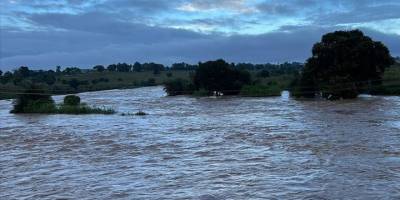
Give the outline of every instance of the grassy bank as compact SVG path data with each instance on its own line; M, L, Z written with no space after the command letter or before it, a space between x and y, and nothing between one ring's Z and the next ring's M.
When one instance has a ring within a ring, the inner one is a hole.
M101 72L93 71L78 73L67 74L63 73L54 73L55 78L54 83L50 84L39 82L38 84L50 94L66 94L115 89L125 89L149 86L162 85L167 82L176 89L176 95L188 94L201 96L205 95L209 95L209 92L200 90L198 91L192 91L194 85L190 84L193 71L185 70L165 70L156 74L152 71L134 72L125 72L105 71ZM239 95L248 96L275 96L280 95L281 91L289 89L292 82L295 77L292 73L286 73L280 74L276 73L272 73L262 77L262 70L249 70L253 84L246 85L241 89ZM379 95L400 95L400 65L398 64L387 69L386 70L383 77L382 85L368 89L372 94ZM0 83L0 99L10 99L14 98L25 90L26 86L31 82L38 82L34 78L28 77L19 82L9 81L5 83Z
M154 74L150 71L140 72L114 72L106 71L102 72L90 71L91 72L86 72L74 74L55 74L55 81L52 85L42 83L40 87L53 94L57 94L61 95L66 94L105 90L116 89L127 89L148 86L162 85L165 82L177 78L188 79L190 71L163 71L158 74ZM0 84L0 99L10 99L14 98L25 90L26 86L25 82L32 81L28 78L25 80L16 84L11 81L4 84Z

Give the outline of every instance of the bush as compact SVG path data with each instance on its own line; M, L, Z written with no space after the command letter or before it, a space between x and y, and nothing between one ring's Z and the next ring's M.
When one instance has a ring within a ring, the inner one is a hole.
M74 106L68 105L62 105L57 109L57 113L60 114L77 114L75 115L82 114L114 114L115 112L113 109L109 108L105 108L91 107L83 104L83 105Z
M193 88L193 83L192 85L189 81L182 79L178 78L173 80L167 81L164 84L164 89L168 94L170 96L184 95L188 94L192 94L194 89Z
M76 106L80 105L81 100L79 96L73 95L67 95L69 96L65 96L64 99L64 105L72 106Z
M50 113L55 111L56 107L54 101L50 95L44 90L35 86L31 86L31 88L26 90L21 94L20 93L14 101L13 110L11 110L11 113Z

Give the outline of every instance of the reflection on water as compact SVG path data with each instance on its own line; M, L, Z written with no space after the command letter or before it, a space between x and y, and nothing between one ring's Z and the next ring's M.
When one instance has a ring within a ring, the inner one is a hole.
M0 101L0 199L174 199L383 199L400 199L400 97L362 97L356 100L336 102L320 101L297 101L289 99L286 94L275 98L242 98L236 97L210 98L166 97L161 87L152 87L130 90L118 90L81 94L82 100L97 105L105 105L113 107L121 112L134 112L141 110L148 112L149 116L139 117L114 115L108 116L97 115L81 116L53 115L14 115L7 113L11 106L9 101Z

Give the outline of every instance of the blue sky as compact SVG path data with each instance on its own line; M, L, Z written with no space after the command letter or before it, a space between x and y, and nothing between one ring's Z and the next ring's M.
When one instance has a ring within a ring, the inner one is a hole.
M132 63L136 61L145 62L151 61L167 64L182 61L192 63L206 60L222 58L232 62L250 62L257 63L295 61L303 62L310 54L311 47L325 33L336 30L346 30L359 28L374 39L382 41L388 46L394 56L400 55L400 0L289 0L285 1L281 0L0 0L0 49L0 69L11 69L24 65L34 68L53 68L58 65L88 67L98 64L109 64L119 62Z

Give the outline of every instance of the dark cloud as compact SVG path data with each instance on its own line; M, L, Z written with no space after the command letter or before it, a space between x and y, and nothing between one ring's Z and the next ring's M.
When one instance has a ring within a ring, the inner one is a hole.
M94 34L91 29L82 31L79 27L73 30L22 32L4 31L4 37L9 38L2 46L1 68L12 68L22 65L27 65L32 67L43 68L53 67L57 65L88 67L97 64L108 64L117 62L152 61L168 64L183 61L193 63L206 60L223 58L231 62L252 62L259 63L293 61L303 61L309 56L312 45L319 40L324 33L338 29L337 27L319 28L306 26L302 27L283 27L280 31L259 35L236 35L232 36L204 35L188 31L151 27L147 27L141 32L142 28L135 28L136 32L132 33L132 40L126 38L125 34L113 34L109 32ZM398 45L400 41L400 37L396 35L385 34L368 29L363 30L374 39L382 41L389 46L394 55L400 55L400 49Z
M244 0L203 1L197 0L178 0L174 1L160 0L70 0L57 1L45 0L1 0L2 7L7 8L6 12L0 14L9 22L0 24L0 69L9 69L24 65L40 68L51 67L58 65L88 67L95 64L107 64L116 62L153 61L167 64L183 61L192 63L212 59L223 58L233 62L253 62L257 63L295 61L303 61L309 56L312 45L319 40L324 33L340 29L350 29L344 24L359 23L359 27L374 39L382 41L389 47L393 55L400 56L400 35L387 33L383 30L377 31L361 23L368 22L379 23L383 20L391 19L400 20L400 2L393 0L382 1L366 0L329 0L325 1L307 0L290 0L286 1L268 0L251 6ZM268 21L273 21L275 19L306 20L309 26L288 26L271 24L276 31L257 35L245 35L247 27L267 26ZM222 34L215 31L206 33L167 27L185 27L208 26L227 31ZM195 9L203 10L218 9L234 11L232 15L213 15L193 13ZM175 14L188 17L174 18ZM182 6L193 10L185 12Z

